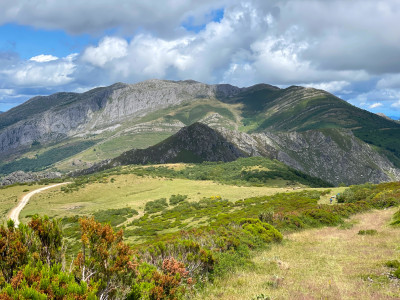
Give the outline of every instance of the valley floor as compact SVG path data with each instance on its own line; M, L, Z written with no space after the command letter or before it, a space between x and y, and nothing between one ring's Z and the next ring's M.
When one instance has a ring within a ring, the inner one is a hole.
M286 235L284 241L280 244L272 245L270 249L260 253L252 258L253 266L236 272L218 280L197 296L197 299L269 299L318 299L400 299L400 280L393 280L388 277L389 269L383 265L386 261L400 258L400 229L388 225L396 209L392 208L356 215L349 220L346 226L307 230ZM358 231L372 228L377 231L377 235L359 235Z

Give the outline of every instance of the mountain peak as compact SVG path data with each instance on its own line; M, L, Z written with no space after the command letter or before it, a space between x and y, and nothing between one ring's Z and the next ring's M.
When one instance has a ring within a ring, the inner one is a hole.
M163 141L153 146L143 149L133 149L125 152L113 159L100 162L85 170L78 171L72 175L79 175L88 174L122 165L139 164L148 164L181 163L197 163L205 161L221 161L226 162L233 161L239 158L249 156L243 152L234 144L230 142L217 131L202 123L197 122L182 128L175 134Z
M245 156L235 145L229 142L218 132L203 123L196 122L189 126L181 128L178 132L159 144L150 147L146 149L135 149L125 152L120 156L112 160L113 163L128 164L166 163L171 162L186 162L219 161L232 161L240 157Z

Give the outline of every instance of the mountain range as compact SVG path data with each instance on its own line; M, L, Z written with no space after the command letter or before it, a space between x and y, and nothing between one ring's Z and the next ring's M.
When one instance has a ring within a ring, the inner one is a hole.
M87 169L100 164L149 163L172 161L198 162L204 160L230 160L243 156L263 156L280 161L295 169L337 185L341 183L350 184L400 180L400 123L358 108L323 90L293 86L283 89L265 84L242 88L226 84L210 85L190 80L182 81L149 80L135 84L117 83L108 87L97 88L84 93L59 93L48 96L34 98L2 114L0 118L0 173L4 175L18 170L29 171L49 170L66 172ZM211 152L207 154L195 151L208 147ZM168 159L172 153L176 154L175 158Z

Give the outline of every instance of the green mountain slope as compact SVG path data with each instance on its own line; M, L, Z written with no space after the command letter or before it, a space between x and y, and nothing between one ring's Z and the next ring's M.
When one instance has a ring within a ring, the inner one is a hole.
M354 130L365 129L400 128L398 123L380 116L358 108L331 94L321 90L296 86L292 86L285 89L280 89L272 86L264 85L257 85L246 89L230 100L229 98L229 103L242 103L244 106L242 115L245 119L244 122L250 123L255 122L257 126L252 131L261 131L266 129L278 131L301 131L313 129L328 128L346 128Z
M334 131L322 131L327 129L350 130L359 140L353 145L364 142L373 146L358 155L358 161L369 161L371 157L375 157L372 152L379 154L379 161L384 161L386 156L395 166L400 167L400 124L390 120L355 107L331 94L321 90L294 86L283 89L265 84L260 84L246 88L239 88L228 85L208 85L193 81L180 81L151 80L132 85L118 84L108 87L95 89L82 94L60 93L46 97L37 97L14 109L1 115L0 121L0 170L5 175L27 162L36 169L52 168L63 171L73 171L86 168L94 163L107 159L112 159L131 149L143 149L154 145L176 133L185 126L200 122L220 131L229 130L235 132L235 144L240 149L247 143L246 155L265 155L289 163L280 153L286 153L293 161L289 164L299 170L307 171L303 164L311 159L306 152L292 152L293 144L290 139L281 133L315 131L316 136L322 135L333 140L338 133ZM375 178L396 178L397 171L392 172L390 163L377 164L372 162L373 169L384 167ZM40 156L81 143L85 146L76 151L64 151L64 155L48 161ZM246 139L255 139L242 134L275 134L268 137L276 140L256 145L252 142L248 144ZM347 154L341 150L330 155L330 159L340 164L339 156ZM328 168L323 162L311 175L318 176ZM320 157L312 157L312 161L321 161L321 152L315 149L315 154ZM151 157L154 162L159 161L155 154ZM355 171L346 178L356 177Z
M240 103L244 105L243 114L243 122L245 131L251 132L274 131L296 131L317 130L327 128L344 128L352 130L355 135L362 140L379 148L380 153L387 155L399 168L400 164L400 124L394 121L358 108L325 91L295 86L284 89L280 89L266 85L259 85L248 89L229 101L232 103Z

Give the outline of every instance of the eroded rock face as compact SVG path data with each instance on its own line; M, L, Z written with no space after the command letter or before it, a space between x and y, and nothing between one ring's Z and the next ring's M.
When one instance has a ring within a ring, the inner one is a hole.
M341 183L348 185L369 182L376 183L396 180L400 180L400 170L396 168L386 157L381 155L376 152L367 144L356 138L350 130L344 130L332 129L326 132L315 130L303 132L296 132L278 133L266 132L253 134L249 134L226 130L221 130L221 132L226 139L236 144L238 148L250 155L260 155L279 160L289 166L313 176L318 177L331 183L337 185Z
M128 118L133 118L142 116L153 111L180 104L184 102L204 98L227 97L237 93L242 89L228 85L208 85L193 81L186 81L178 82L159 80L149 80L136 84L116 84L109 87L99 88L82 94L62 93L58 95L47 96L54 98L54 104L49 109L16 122L0 130L0 153L6 153L18 148L30 146L35 141L43 143L60 140L77 135L82 136L117 124ZM18 109L24 109L22 104ZM68 97L68 102L64 99Z
M26 183L39 181L43 179L52 179L59 178L63 175L62 174L58 172L42 172L38 173L28 172L28 173L21 171L16 171L3 178L0 183L0 185L4 186L13 184L18 183Z

